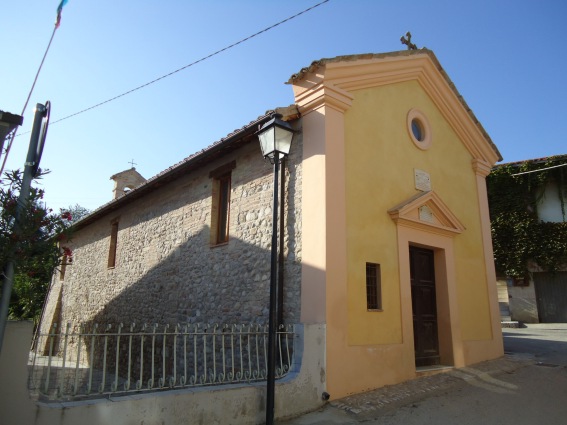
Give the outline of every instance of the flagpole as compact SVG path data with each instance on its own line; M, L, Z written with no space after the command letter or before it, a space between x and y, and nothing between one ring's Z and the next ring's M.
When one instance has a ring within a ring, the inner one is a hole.
M49 50L56 31L57 30L57 26L55 26L53 30L52 34L45 52L40 64L34 80L31 88L29 93L22 111L22 115L23 115L30 99L36 84L39 75Z
M59 5L57 9L57 14L55 23L53 31L50 39L40 64L34 79L32 86L30 90L22 111L21 116L24 116L24 114L34 89L44 62L49 50L56 31L60 25L62 9L69 0L62 0ZM2 165L0 169L0 176L2 176L5 168L10 150L14 139L16 135L16 131L13 131L6 147L4 158ZM2 154L0 151L0 158Z

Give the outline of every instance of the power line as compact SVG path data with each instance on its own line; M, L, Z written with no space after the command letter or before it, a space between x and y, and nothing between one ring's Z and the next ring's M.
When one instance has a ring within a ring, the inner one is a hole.
M24 114L32 94L36 84L43 65L50 48L52 42L55 34L60 25L62 9L68 0L62 0L57 9L57 15L52 34L37 71L32 85L24 105L21 115L23 116ZM0 169L0 176L2 175L11 149L12 144L16 136L17 130L16 128L12 133L9 141L6 148L5 152L5 156ZM26 132L21 134L26 134L30 132ZM0 158L2 154L0 151Z
M558 165L535 170L517 173L515 174L511 174L511 176L515 176L527 174L544 171L551 169L560 167L567 166L567 163L566 163Z
M28 104L32 94L39 75L52 42L56 31L58 26L55 26L46 50L43 57L35 77L31 88L29 92L23 108L21 115L23 116ZM17 127L12 133L7 145L4 158L2 165L0 169L0 176L2 175L9 156L14 139L17 135ZM18 135L27 134L32 131L29 131L24 133L18 134ZM0 151L0 158L2 154Z
M197 64L239 45L280 25L285 23L306 13L330 1L331 0L324 0L302 11L253 34L234 43L212 53L195 61L144 84L92 106L79 111L67 116L51 122L50 124L55 124L94 109L137 91L175 74L181 71ZM7 147L3 163L0 169L0 176L3 171L7 161L9 152L13 141L16 137L31 133L31 131L24 132L18 134L14 131ZM40 68L44 60L58 25L60 17L60 7L58 10L58 20L56 21L55 28L51 37L49 44L42 61ZM37 78L37 74L32 87L32 92ZM30 92L26 106L32 93Z
M213 57L221 53L239 45L280 25L285 23L306 13L330 1L331 0L324 0L300 12L274 24L249 36L212 53L184 66L130 90L87 108L52 122L51 124L55 124L104 105L162 80L190 67Z

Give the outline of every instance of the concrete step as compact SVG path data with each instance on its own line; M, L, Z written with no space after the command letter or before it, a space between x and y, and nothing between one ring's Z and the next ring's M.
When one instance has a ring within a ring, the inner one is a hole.
M520 328L521 326L519 322L518 321L506 320L508 321L502 320L501 323L501 327L504 328Z
M447 372L453 370L454 368L453 366L441 365L435 365L431 366L427 366L417 367L416 370L416 377L430 376L435 374Z

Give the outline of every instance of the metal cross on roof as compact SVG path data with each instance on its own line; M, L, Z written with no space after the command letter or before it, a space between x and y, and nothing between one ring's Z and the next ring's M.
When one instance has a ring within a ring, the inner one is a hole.
M417 50L417 46L413 43L411 41L411 33L408 31L405 36L406 37L402 36L400 40L402 44L403 44L407 45L407 49L410 50Z
M129 162L131 164L131 168L134 168L134 165L137 165L137 163L135 163L133 159Z

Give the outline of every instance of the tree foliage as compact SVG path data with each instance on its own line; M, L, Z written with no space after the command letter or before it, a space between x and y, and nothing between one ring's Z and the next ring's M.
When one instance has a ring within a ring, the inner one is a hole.
M546 271L555 271L567 262L567 229L565 205L567 182L567 166L556 167L567 163L567 156L562 156L513 164L508 164L496 167L487 178L488 196L489 200L495 263L497 271L507 276L524 277L531 261ZM544 188L552 182L556 183L564 222L556 223L540 221L537 214L538 204L544 194Z
M90 214L91 212L90 210L77 204L73 205L72 205L67 208L61 210L62 214L68 213L72 216L69 220L71 224L73 224Z
M13 286L9 314L11 319L28 319L39 320L43 303L55 268L59 266L64 255L70 258L72 254L70 250L62 245L70 236L69 230L71 215L68 211L57 214L48 209L43 202L44 191L32 186L28 202L23 207L18 221L16 224L16 213L19 195L22 184L22 173L17 170L6 173L0 183L0 259L3 270L10 259L14 261L15 269Z

